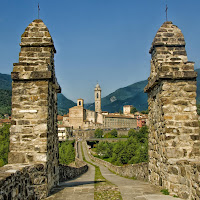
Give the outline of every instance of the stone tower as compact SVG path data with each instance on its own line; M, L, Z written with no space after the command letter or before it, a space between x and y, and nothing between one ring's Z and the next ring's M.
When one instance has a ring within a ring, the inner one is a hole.
M101 110L101 89L99 84L97 82L97 84L94 91L95 95L95 112L99 112L100 114Z
M77 99L77 106L79 106L83 107L84 105L84 100L82 99Z
M12 83L12 121L10 137L10 152L8 158L9 164L14 163L43 163L46 167L46 178L47 188L43 188L48 192L53 186L58 184L59 177L58 158L58 146L57 123L57 93L61 91L60 87L55 76L54 61L54 53L56 53L53 41L51 37L48 29L45 25L42 20L37 19L30 23L21 37L21 50L19 54L19 63L14 63L13 71L11 74L13 82Z
M194 62L188 62L185 47L185 42L184 37L180 29L171 22L165 22L158 31L154 39L150 50L151 58L151 71L150 76L148 79L148 84L145 88L145 92L148 92L149 115L149 179L151 183L158 185L158 184L169 190L172 195L174 194L185 199L198 199L197 197L200 191L197 182L199 181L195 177L200 175L197 169L197 163L199 163L200 151L199 129L196 108L196 80L197 74L194 70Z

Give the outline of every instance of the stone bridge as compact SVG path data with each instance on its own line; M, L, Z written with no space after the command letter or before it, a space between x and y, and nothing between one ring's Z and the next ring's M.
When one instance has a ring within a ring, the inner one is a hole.
M8 164L0 169L0 199L39 199L44 198L49 195L50 191L59 184L59 180L63 180L62 174L68 175L65 172L66 168L59 165L57 126L57 93L62 92L55 76L54 55L56 52L53 41L48 30L43 21L38 19L33 21L25 30L21 37L21 50L19 54L19 62L14 64L12 75L12 122L10 136L10 152L8 156ZM151 72L148 84L144 91L148 93L149 113L149 162L148 166L149 178L149 182L155 185L159 185L168 190L172 193L184 199L200 199L200 143L199 128L196 110L196 78L197 74L194 71L194 63L187 60L184 37L179 28L170 22L165 22L158 31L153 41L150 51L152 57L151 62ZM58 173L60 169L63 173Z

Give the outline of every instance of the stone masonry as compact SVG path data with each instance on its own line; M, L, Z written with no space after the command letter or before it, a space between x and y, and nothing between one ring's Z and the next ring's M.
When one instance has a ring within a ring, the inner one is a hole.
M52 187L58 184L59 180L58 151L57 121L57 93L61 91L60 87L55 76L54 61L54 53L56 53L53 41L51 37L48 29L45 25L42 20L38 19L32 22L25 30L21 37L21 51L19 54L19 63L14 63L13 71L11 74L13 82L12 83L12 117L10 139L10 152L8 158L9 164L20 163L44 163L46 167L46 193L48 194Z
M185 47L185 42L184 37L180 29L171 22L165 22L158 31L152 43L150 51L151 57L151 71L148 84L145 88L145 92L148 92L149 115L149 181L155 185L159 185L169 190L170 193L178 196L184 199L200 199L200 164L199 160L200 156L200 145L199 128L196 110L196 72L194 72L194 62L188 62Z

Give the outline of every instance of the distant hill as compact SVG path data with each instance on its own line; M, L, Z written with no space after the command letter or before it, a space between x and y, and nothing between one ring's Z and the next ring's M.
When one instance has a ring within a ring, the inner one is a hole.
M148 100L147 94L143 92L145 86L147 85L148 81L146 80L144 81L137 82L126 87L118 89L114 92L103 98L102 99L102 109L103 111L114 112L119 112L119 110L122 110L124 105L132 105L138 109L139 111L144 110L146 110L148 107L147 98ZM89 109L94 110L94 103L90 104L89 103L86 107Z
M12 86L12 82L11 75L3 74L0 73L0 109L0 116L6 113L11 114L11 106ZM64 115L62 114L66 114L68 112L69 108L75 106L75 103L72 101L68 99L62 94L58 94L58 113Z
M69 112L69 108L70 108L76 105L74 102L68 99L61 93L62 94L58 94L58 103L57 101L58 109L58 113L61 115L63 115Z
M143 92L145 86L146 86L148 82L149 81L145 80L143 81L137 82L126 87L118 89L112 93L103 98L102 99L102 109L103 111L114 112L119 112L119 110L122 110L124 105L132 105L137 108L138 111L146 110L148 107L147 99L148 100L147 94ZM11 107L11 82L12 84L11 76L6 74L1 74L0 72L0 94L1 92L0 101L0 117L2 113L10 113ZM72 107L76 105L74 102L68 99L62 94L58 94L58 113L62 115L67 113L70 107ZM200 69L198 69L194 70L198 73L197 82L197 104L200 104ZM86 104L85 107L86 109L95 110L94 103L90 104Z
M102 99L102 109L103 111L114 112L118 112L123 109L123 105L132 105L137 108L137 110L141 111L143 110L147 110L148 106L147 100L148 100L147 94L142 91L144 91L144 87L147 85L148 81L149 80L145 80L130 85L126 87L118 89L114 92L103 98ZM194 70L198 73L197 82L197 104L200 104L200 69L198 69ZM94 103L90 104L87 104L86 107L87 109L94 110L95 108Z

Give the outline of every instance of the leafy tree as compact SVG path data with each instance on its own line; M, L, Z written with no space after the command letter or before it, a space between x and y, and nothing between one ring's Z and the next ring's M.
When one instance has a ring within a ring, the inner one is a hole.
M99 156L103 158L108 158L112 156L113 147L112 143L106 142L100 142L97 146L96 151Z
M119 135L118 134L116 129L114 129L104 135L104 138L115 138Z
M10 125L6 124L4 124L0 129L0 167L1 167L6 164L8 163L8 159L9 145L9 137L10 133L9 128L10 130Z
M103 130L99 128L97 128L94 133L96 138L102 138L103 136Z
M118 136L117 130L115 129L114 129L110 131L111 136L116 137Z
M62 142L59 147L59 162L62 164L68 165L69 164L74 161L75 161L75 150L72 144L74 142L66 141L64 142Z
M136 135L136 130L134 129L130 129L128 133L128 137L131 137Z
M143 114L148 114L149 112L148 108L147 110L143 111L140 112Z
M133 114L138 111L137 110L135 107L132 107L130 111L131 114Z
M97 146L97 152L101 158L108 158L108 160L112 163L116 165L133 164L142 162L146 162L148 159L148 128L149 127L145 126L138 131L131 129L129 131L129 137L127 141L120 141L113 143L104 142L100 142ZM111 133L110 131L107 135L109 134L111 137Z

